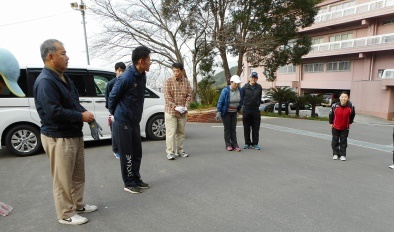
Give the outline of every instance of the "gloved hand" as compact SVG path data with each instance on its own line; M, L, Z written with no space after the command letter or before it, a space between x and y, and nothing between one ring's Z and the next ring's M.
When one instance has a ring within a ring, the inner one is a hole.
M110 115L110 118L113 123L115 120L113 115Z
M181 106L177 106L176 105L175 110L181 113L183 107Z
M219 112L218 111L215 117L216 121L219 121L221 118L221 113Z
M187 107L183 107L183 113L182 114L186 113L188 110L188 108Z
M99 140L100 138L100 134L102 138L103 134L101 133L102 129L102 128L94 119L93 121L89 123L89 125L91 132L92 137L96 140Z

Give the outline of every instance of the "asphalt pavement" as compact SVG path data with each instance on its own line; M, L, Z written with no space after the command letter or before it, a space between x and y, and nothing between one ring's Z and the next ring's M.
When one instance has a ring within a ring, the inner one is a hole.
M392 175L394 171L388 168L392 161L392 142L393 125L372 120L355 122L350 129L347 161L332 160L329 122L279 118L262 118L259 144L263 150L243 150L239 152L229 152L225 150L222 123L208 124L188 123L186 127L187 138L185 142L185 150L191 156L170 161L165 158L165 141L143 141L142 178L152 186L140 194L131 194L123 191L119 163L112 154L110 141L86 142L86 176L85 199L88 204L97 204L99 211L84 215L90 220L87 224L79 226L62 225L57 222L52 195L52 184L48 160L45 154L28 157L15 157L4 148L0 152L0 200L15 208L8 217L0 217L0 231L140 231L272 231L390 231L394 226L392 218L394 210ZM238 122L237 133L239 145L244 146L242 122Z

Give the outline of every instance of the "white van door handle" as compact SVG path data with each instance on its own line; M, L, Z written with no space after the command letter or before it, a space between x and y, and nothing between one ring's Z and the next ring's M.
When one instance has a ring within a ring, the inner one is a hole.
M78 102L83 103L92 103L92 101L88 100L81 100Z
M98 100L94 102L98 103L105 103L107 101L103 100Z

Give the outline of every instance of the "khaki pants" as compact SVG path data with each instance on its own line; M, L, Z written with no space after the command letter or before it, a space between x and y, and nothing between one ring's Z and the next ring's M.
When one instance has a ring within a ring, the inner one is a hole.
M51 172L53 180L53 195L58 219L66 219L75 215L77 209L83 208L86 205L83 200L85 179L84 160L84 144L83 137L71 138L53 138L41 134L41 138L44 149L50 160Z
M183 143L185 139L185 125L187 120L187 116L185 115L178 118L167 113L165 113L166 138L166 150L167 154L175 154L176 152L179 154L183 152L184 152L183 147ZM175 141L176 143L177 150L175 150Z

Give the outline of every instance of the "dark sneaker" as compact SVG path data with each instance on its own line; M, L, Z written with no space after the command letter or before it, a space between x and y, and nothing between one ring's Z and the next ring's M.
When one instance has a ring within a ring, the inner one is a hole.
M177 156L182 157L184 158L189 156L190 155L184 152L183 152L179 154L177 152L176 154Z
M250 147L250 145L246 144L244 147L244 149L249 149Z
M142 189L138 186L129 186L131 187L126 187L123 189L127 192L128 192L132 193L137 194L142 192Z
M141 180L137 182L136 181L137 186L141 188L142 189L146 189L150 188L150 185L146 183L145 183Z
M253 145L253 148L256 150L260 150L260 147L257 145Z
M88 222L88 219L77 214L69 218L65 219L58 219L59 223L63 224L72 225L80 225L85 223Z
M98 207L94 205L86 205L86 206L80 209L78 209L75 211L79 214L84 213L88 213L93 212L98 210Z

